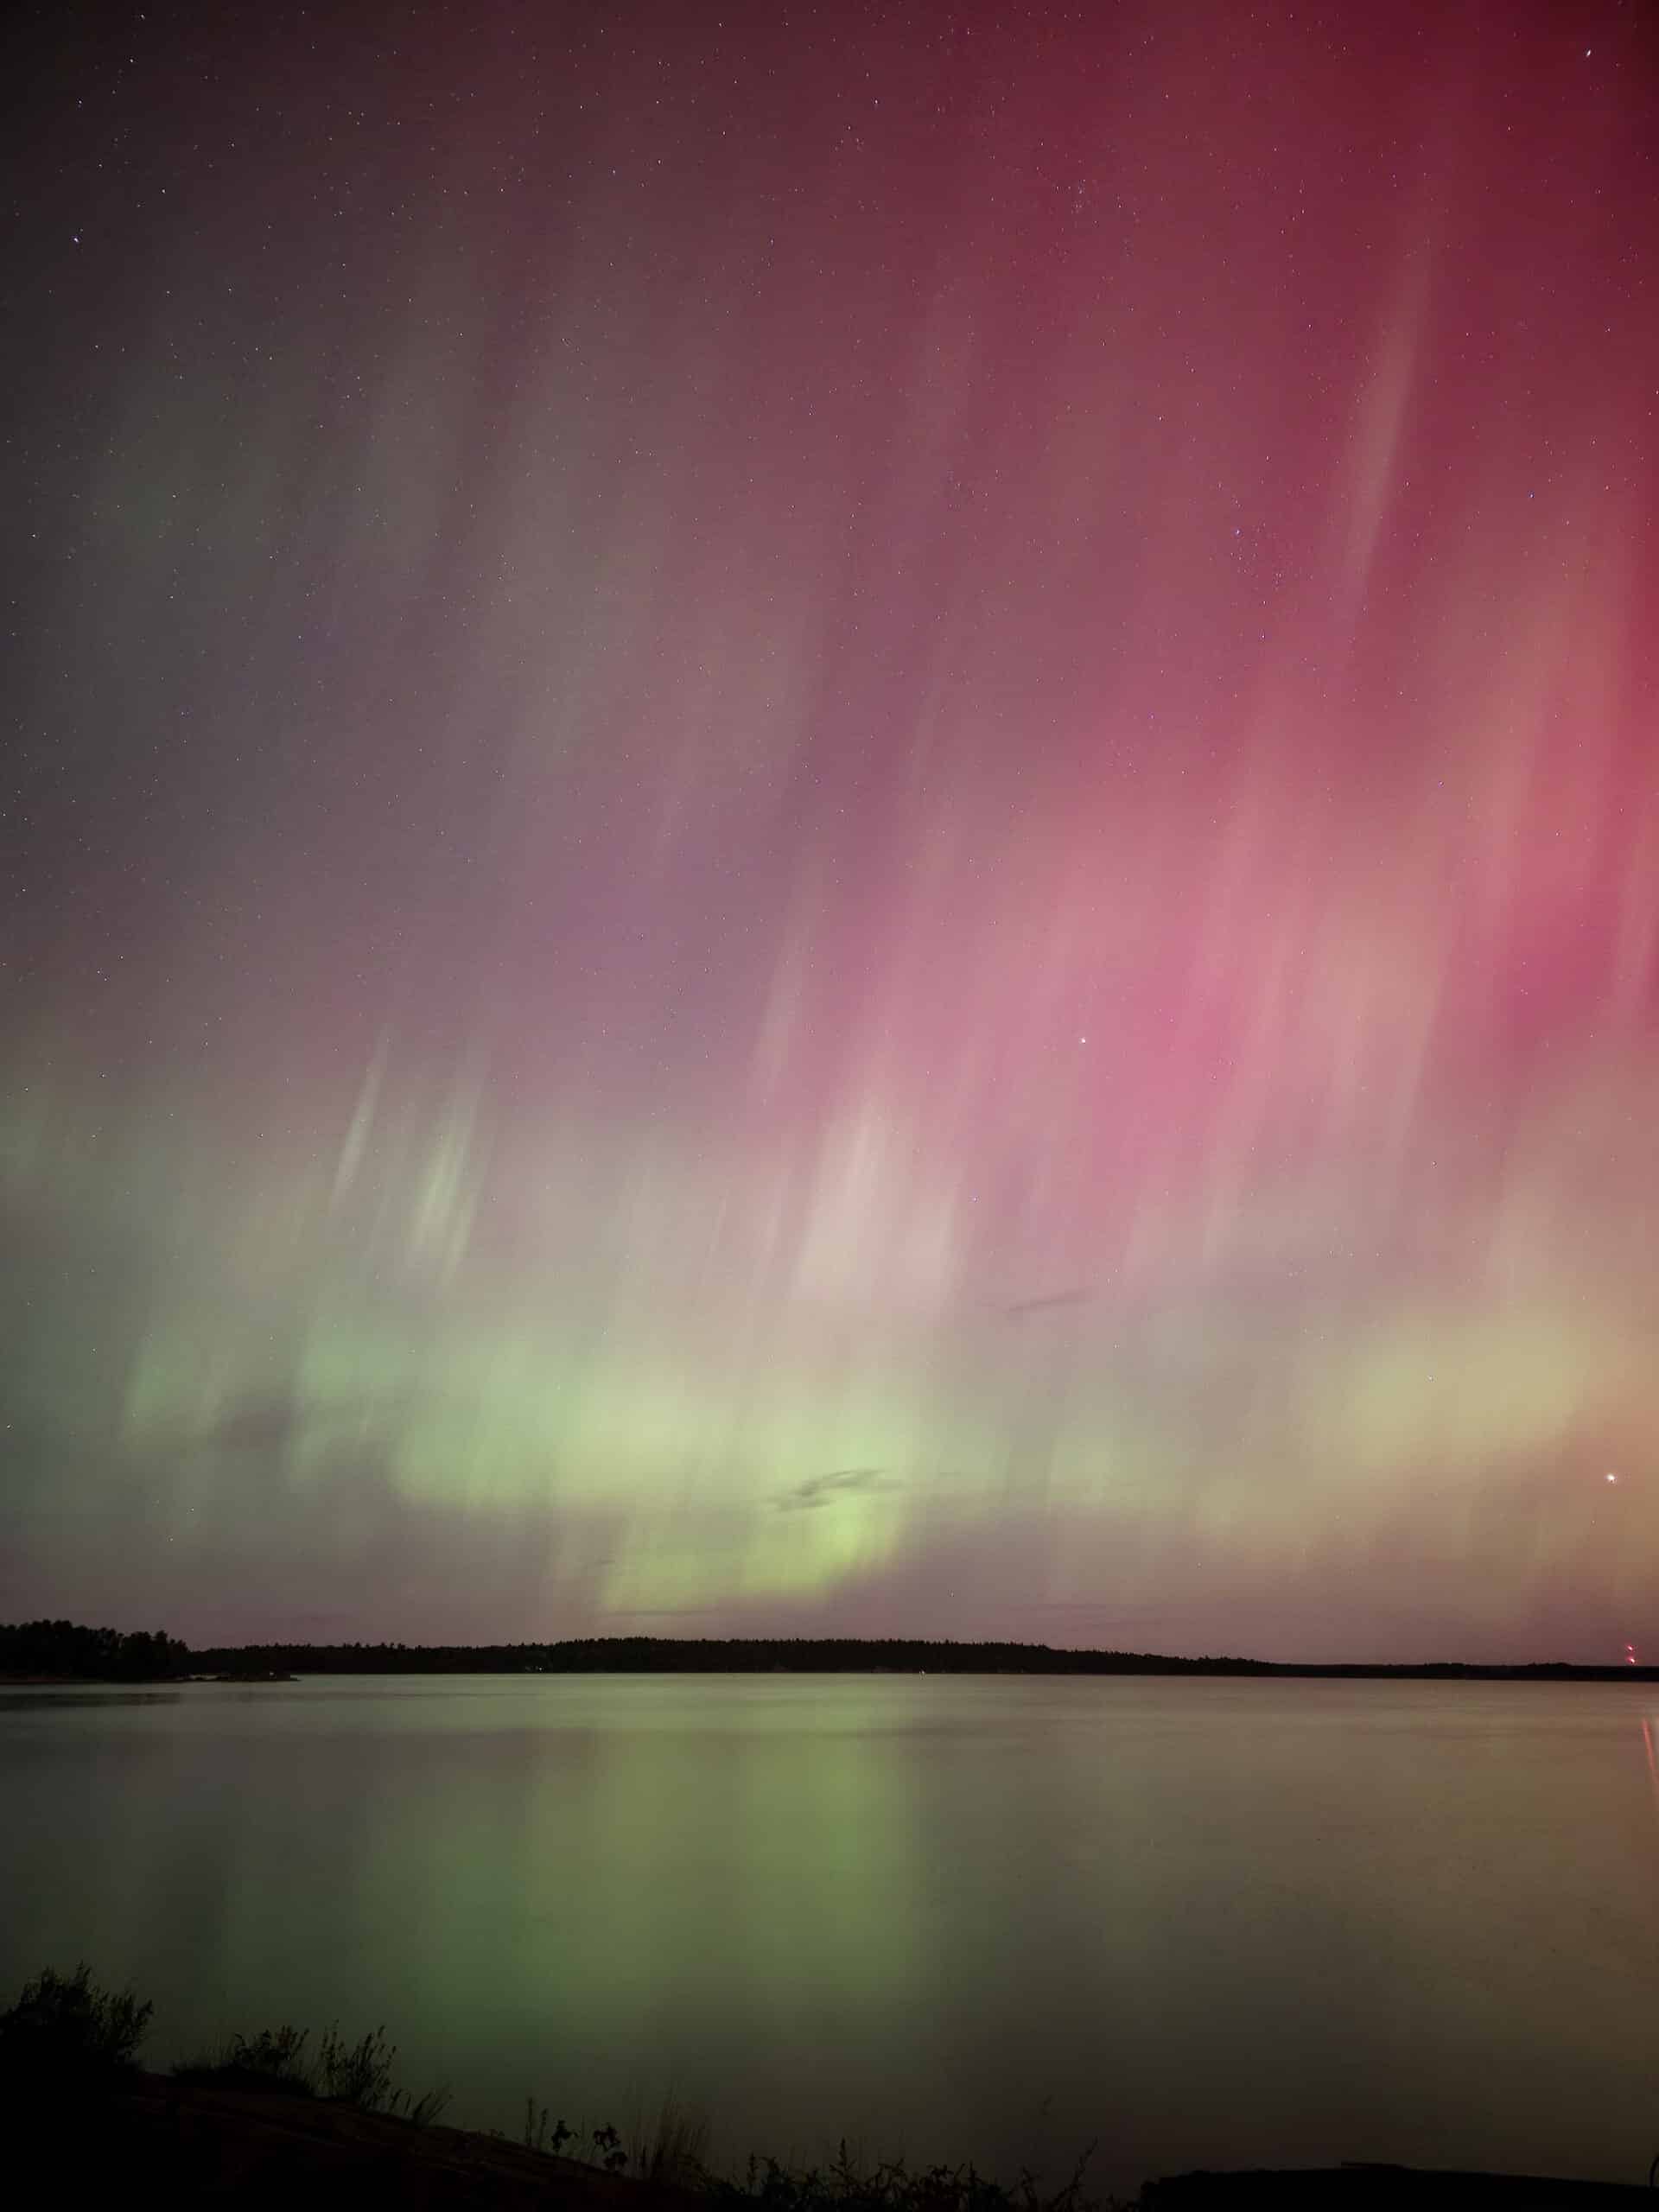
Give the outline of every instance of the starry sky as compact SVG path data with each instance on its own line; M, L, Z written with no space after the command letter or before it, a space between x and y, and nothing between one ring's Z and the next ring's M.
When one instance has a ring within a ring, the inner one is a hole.
M1659 1649L1650 1566L1659 1530L1659 42L1637 5L1170 1L1076 8L478 4L306 10L39 8L12 29L3 181L12 237L0 434L6 716L0 1077L2 1612L160 1625L190 1639L911 1633L1308 1658L1618 1658Z

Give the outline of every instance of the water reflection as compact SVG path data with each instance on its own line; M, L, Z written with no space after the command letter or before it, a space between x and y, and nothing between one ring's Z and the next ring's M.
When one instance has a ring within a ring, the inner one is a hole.
M1645 2171L1652 2117L1644 2040L1659 1966L1651 1827L1659 1782L1652 1723L1641 1719L1646 1781L1629 1762L1632 1691L1569 1686L1100 1682L1005 1679L637 1677L518 1682L485 1678L10 1695L0 1702L0 1762L14 1820L0 1824L0 1966L10 1980L78 1957L156 1997L164 2058L240 2024L387 2025L411 2086L448 2082L456 2118L514 2129L530 2093L572 2120L629 2119L671 2088L712 2113L719 2152L818 2154L843 2130L868 2151L1063 2173L1092 2137L1103 2189L1174 2166L1372 2158L1624 2177Z
M99 1707L177 1704L184 1693L177 1689L147 1688L127 1689L100 1685L84 1688L63 1686L12 1688L0 1690L0 1713L95 1708Z

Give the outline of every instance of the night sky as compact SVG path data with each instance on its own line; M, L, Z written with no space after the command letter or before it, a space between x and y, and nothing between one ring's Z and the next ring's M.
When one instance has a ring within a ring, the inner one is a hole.
M1325 1659L1654 1656L1659 1501L1659 42L1638 5L1158 3L1056 9L479 5L33 12L4 55L3 646L0 1615L60 1614L212 1639L906 1633Z

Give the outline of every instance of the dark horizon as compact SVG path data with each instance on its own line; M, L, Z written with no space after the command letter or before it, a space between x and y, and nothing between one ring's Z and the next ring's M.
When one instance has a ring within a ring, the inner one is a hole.
M939 1672L1021 1672L1090 1675L1201 1675L1315 1679L1561 1679L1659 1681L1659 1667L1587 1665L1556 1660L1485 1664L1459 1661L1372 1662L1275 1662L1222 1653L1192 1656L986 1639L887 1637L815 1637L793 1635L740 1638L626 1637L569 1638L450 1647L393 1644L298 1644L213 1648L196 1656L213 1659L265 1654L296 1665L304 1652L396 1653L410 1661L459 1650L508 1658L537 1653L566 1661L547 1671L583 1671L571 1662L591 1654L600 1672L606 1656L626 1653L660 1662L642 1671L761 1671L762 1655L802 1653L785 1671L835 1671L804 1655L855 1650L885 1655L896 1669L901 1654L917 1660L936 1656ZM716 1667L711 1656L730 1658L754 1653L755 1666ZM685 1663L686 1655L711 1655L708 1666ZM1020 1663L1001 1669L991 1662L1001 1656Z
M1582 1665L1557 1659L1491 1664L1457 1661L1361 1662L1269 1661L1234 1655L1182 1655L982 1639L781 1636L728 1638L633 1637L575 1637L467 1644L412 1644L403 1642L266 1643L192 1647L159 1632L129 1634L59 1619L0 1624L0 1677L97 1664L148 1681L188 1676L202 1669L304 1673L853 1672L1022 1673L1063 1675L1201 1675L1247 1678L1577 1680L1659 1681L1659 1667Z

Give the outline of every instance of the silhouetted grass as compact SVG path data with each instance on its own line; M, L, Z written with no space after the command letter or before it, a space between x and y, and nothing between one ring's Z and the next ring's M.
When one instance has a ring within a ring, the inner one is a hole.
M565 2156L655 2184L672 2186L704 2196L715 2207L761 2209L761 2212L1113 2212L1114 2200L1092 2200L1083 2195L1084 2176L1095 2146L1084 2151L1067 2183L1046 2195L1028 2171L1010 2185L980 2174L972 2164L912 2171L902 2158L866 2165L854 2159L843 2138L835 2158L823 2166L798 2166L771 2157L750 2156L741 2179L718 2174L704 2162L709 2131L708 2118L669 2097L649 2128L636 2129L632 2148L611 2124L582 2130L551 2118L551 2107L528 2099L522 2141L532 2152Z
M448 2089L434 2089L417 2099L393 2085L391 2074L397 2048L385 2044L384 2027L367 2033L353 2044L346 2043L333 2025L321 2037L314 2056L306 2056L309 2031L287 2024L249 2037L237 2033L216 2056L176 2065L171 2069L174 2079L193 2085L276 2092L346 2103L367 2112L382 2113L423 2126L435 2120L448 2103Z
M170 2070L173 2078L187 2084L310 2096L316 2094L315 2084L303 2053L308 2032L286 2025L275 2030L264 2030L252 2037L234 2034L216 2055L175 2064Z
M717 2205L760 2205L768 2212L1109 2212L1109 2207L1083 2196L1083 2178L1094 2146L1082 2154L1069 2182L1049 2196L1039 2192L1034 2175L1025 2171L1012 2186L980 2174L972 2164L951 2167L940 2164L912 2172L902 2158L863 2167L850 2157L843 2138L836 2158L824 2167L791 2168L771 2158L750 2158L743 2182L705 2177L704 2191Z
M690 2189L708 2188L713 2181L702 2160L709 2133L709 2120L671 2096L665 2099L652 2123L635 2125L630 2145L614 2126L607 2122L585 2132L572 2127L562 2119L551 2122L551 2107L528 2098L521 2140L526 2148L548 2155L568 2155L614 2173L632 2172L635 2177L654 2183Z
M685 2187L704 2186L709 2179L704 2161L711 2129L707 2115L683 2105L671 2095L665 2098L649 2132L637 2132L632 2159L635 2171L651 2183Z

